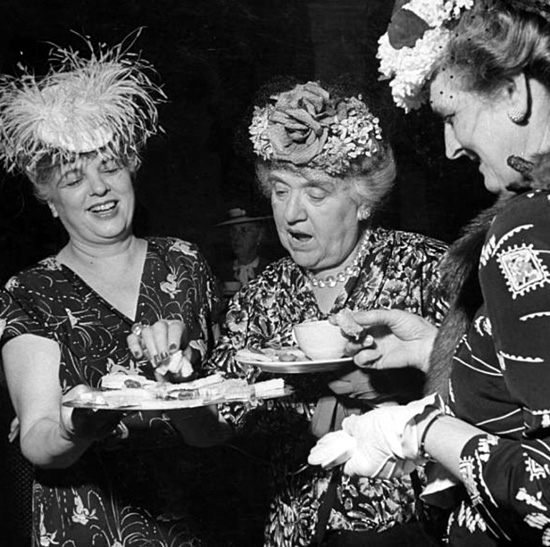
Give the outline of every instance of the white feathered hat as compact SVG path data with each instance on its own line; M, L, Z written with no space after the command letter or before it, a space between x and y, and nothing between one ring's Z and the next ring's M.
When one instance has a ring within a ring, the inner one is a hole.
M122 155L137 155L149 137L159 131L157 105L166 98L160 87L150 79L155 70L138 55L128 52L140 33L140 28L116 46L109 49L104 43L95 48L87 37L83 40L90 53L85 59L76 51L55 46L50 53L51 68L45 76L39 78L23 67L21 76L0 75L0 159L9 173L18 169L31 177L39 161L47 158L51 165L73 160L77 155L94 151L118 157Z

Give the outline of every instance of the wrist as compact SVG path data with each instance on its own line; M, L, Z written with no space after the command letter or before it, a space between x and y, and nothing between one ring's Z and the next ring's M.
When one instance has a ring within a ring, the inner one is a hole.
M441 418L441 414L437 412L432 415L427 417L419 426L419 435L420 439L419 444L419 455L423 460L430 461L434 461L434 460L426 448L426 439L429 432L433 425Z
M444 406L443 401L440 396L433 394L407 404L407 414L409 414L409 427L404 429L410 431L410 435L403 435L403 438L406 443L404 452L410 459L417 460L427 460L432 458L426 446L426 442L427 436L433 426L444 414Z
M62 422L59 427L61 437L63 441L70 443L75 446L81 447L91 445L94 439L86 437L87 436L81 434L81 432L77 431L71 423L68 425Z
M86 447L115 433L122 418L124 413L120 411L73 408L69 413L65 414L59 425L61 437L77 446Z

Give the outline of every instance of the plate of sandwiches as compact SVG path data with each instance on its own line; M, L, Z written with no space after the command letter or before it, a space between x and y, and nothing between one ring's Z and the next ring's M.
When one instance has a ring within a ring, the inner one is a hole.
M76 408L124 410L168 410L197 407L230 402L254 402L260 399L283 397L292 393L292 388L286 385L282 379L278 378L252 384L248 384L245 379L225 379L219 374L215 374L188 382L174 383L150 380L141 375L118 373L102 376L100 387L77 395L72 399L63 402L64 406Z

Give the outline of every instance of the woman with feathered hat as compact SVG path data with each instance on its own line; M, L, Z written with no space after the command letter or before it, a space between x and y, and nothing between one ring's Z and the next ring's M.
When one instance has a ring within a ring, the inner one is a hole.
M451 248L445 265L445 281L452 307L438 332L416 316L392 310L357 314L355 319L366 328L383 323L394 334L355 346L357 365L381 368L414 364L450 376L447 413L435 394L406 406L380 410L345 422L340 436L322 439L309 461L330 466L325 453L335 443L347 443L344 472L375 477L385 468L397 475L405 462L433 460L446 477L439 485L455 483L456 500L448 527L447 545L550 545L550 296L550 186L548 182L550 139L550 4L545 0L413 0L398 5L386 34L380 39L381 72L391 80L392 92L398 106L413 110L427 100L443 122L447 158L466 157L478 163L486 188L496 196L496 205L481 215Z
M161 366L170 361L172 373L182 375L199 371L213 341L212 331L220 301L211 271L195 246L175 238L137 238L132 231L135 200L133 181L138 169L143 145L158 130L157 105L164 95L154 81L150 66L123 43L113 49L95 48L87 41L88 56L57 48L52 53L52 69L41 79L26 71L19 77L3 77L0 83L0 158L9 172L19 170L30 178L39 199L44 200L67 231L69 241L58 253L11 278L6 291L28 316L4 332L2 355L10 394L20 422L21 451L36 468L33 492L33 544L45 546L141 545L170 547L192 545L206 539L208 529L189 518L190 499L202 488L200 469L189 467L201 460L183 441L201 444L201 439L191 436L193 424L210 419L208 411L179 422L177 413L141 412L126 416L121 412L74 409L62 404L80 393L98 386L102 376L118 371L152 381ZM152 327L144 334L156 340L146 355L139 347L129 352L126 339L132 331L135 336L161 319L183 325L177 333L179 347L185 326L183 355L171 359L172 344ZM2 315L14 323L8 308Z

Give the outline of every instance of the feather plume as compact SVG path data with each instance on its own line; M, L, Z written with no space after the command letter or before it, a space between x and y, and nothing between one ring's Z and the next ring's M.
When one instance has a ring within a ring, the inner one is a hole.
M23 67L21 77L0 76L0 159L8 172L19 170L31 174L39 161L47 157L52 165L71 161L76 155L94 151L116 157L138 155L148 138L159 131L157 105L167 98L161 88L152 81L153 67L137 54L128 51L142 31L138 29L117 46L109 49L104 43L95 48L88 38L84 39L89 52L88 57L82 57L78 51L54 46L50 53L51 69L40 79Z

